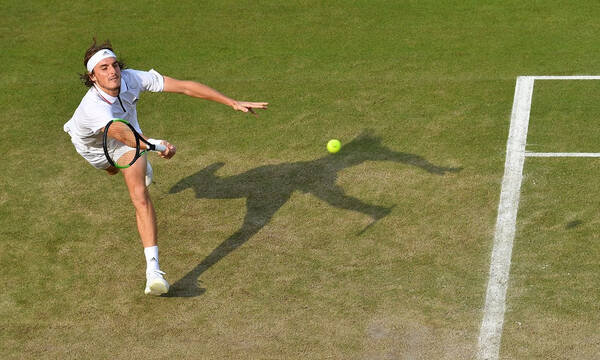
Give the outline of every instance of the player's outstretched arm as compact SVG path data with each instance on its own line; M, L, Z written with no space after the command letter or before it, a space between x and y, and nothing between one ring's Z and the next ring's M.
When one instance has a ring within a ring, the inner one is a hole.
M195 81L179 80L166 76L164 76L164 92L168 92L184 94L193 97L214 101L231 107L236 111L249 112L256 115L253 109L267 109L269 103L263 102L254 102L238 101L228 97L214 89Z
M108 134L107 135L130 147L135 148L136 146L136 140L135 136L128 127L124 124L120 122L114 121L108 130ZM101 132L105 132L105 128L101 128Z
M113 122L113 124L109 127L107 135L130 147L135 148L136 146L136 138L132 131L124 124L120 122ZM166 159L170 159L175 155L176 151L176 147L164 139L159 141L166 147L166 150L162 152L159 152L159 156ZM145 143L141 142L140 145L141 149L145 150L147 147ZM105 132L105 128L101 128L101 132ZM144 136L144 139L149 140L148 138Z

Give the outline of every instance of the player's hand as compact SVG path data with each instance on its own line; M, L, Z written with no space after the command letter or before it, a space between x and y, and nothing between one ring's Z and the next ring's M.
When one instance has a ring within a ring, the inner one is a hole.
M165 140L161 140L161 144L165 145L166 149L165 151L159 153L159 156L163 157L161 158L169 159L173 157L176 153L176 147Z
M237 111L241 111L247 113L249 112L256 116L258 116L258 114L253 110L256 109L267 109L268 107L268 103L264 102L252 102L238 101L234 101L232 105L233 109Z

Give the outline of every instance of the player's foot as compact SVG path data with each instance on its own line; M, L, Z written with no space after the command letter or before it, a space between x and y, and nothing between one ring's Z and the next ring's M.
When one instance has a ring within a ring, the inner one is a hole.
M169 290L169 283L165 280L163 276L165 273L160 270L150 270L146 272L147 279L145 293L147 295L160 296L158 295L166 294Z

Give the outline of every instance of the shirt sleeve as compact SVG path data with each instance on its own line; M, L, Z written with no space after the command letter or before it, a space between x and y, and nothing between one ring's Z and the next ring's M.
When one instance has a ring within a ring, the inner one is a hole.
M139 85L141 91L162 92L164 88L164 79L162 75L153 69L147 71L141 71L137 70L127 69L127 71L134 77L136 81Z

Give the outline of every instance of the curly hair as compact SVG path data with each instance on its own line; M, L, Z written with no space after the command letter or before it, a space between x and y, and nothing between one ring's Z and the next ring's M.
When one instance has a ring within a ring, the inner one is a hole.
M111 42L107 39L104 43L98 45L96 39L94 36L92 45L87 49L84 55L84 59L83 64L87 70L87 64L90 58L97 52L103 49L107 49L114 52ZM94 85L94 82L90 78L90 73L86 72L79 75L81 80L86 87L90 87ZM121 69L125 69L126 65L121 61L117 61Z

